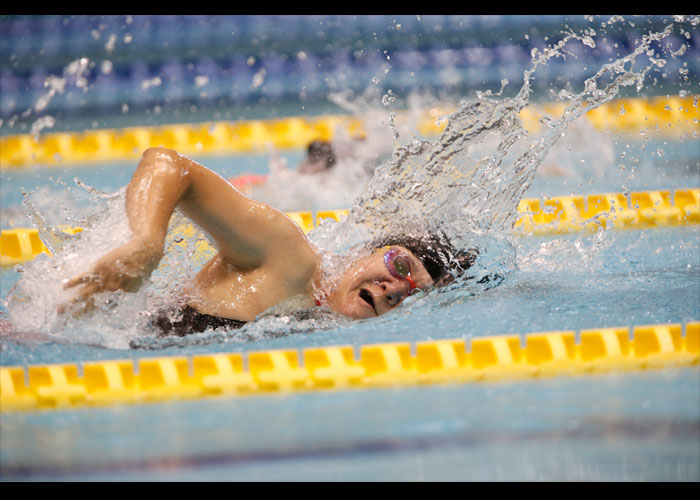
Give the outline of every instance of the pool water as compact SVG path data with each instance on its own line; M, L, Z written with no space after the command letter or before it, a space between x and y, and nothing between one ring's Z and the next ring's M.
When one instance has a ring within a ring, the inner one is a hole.
M0 459L3 479L122 480L370 480L700 480L700 381L696 367L682 369L510 382L229 398L108 408L3 414L0 423L3 438ZM697 226L604 232L599 234L516 238L520 267L499 286L472 297L460 297L439 307L418 303L377 319L350 322L332 328L284 335L202 335L162 344L156 349L123 350L73 343L65 338L55 342L2 340L1 361L5 366L222 352L239 352L332 345L361 345L384 342L407 342L602 327L684 322L698 320L700 299L700 232ZM110 190L129 180L128 164L66 171L101 189ZM675 162L692 168L668 168L671 186L697 186L697 161L679 145ZM202 160L227 174L266 168L266 156ZM9 185L45 186L54 191L55 170L4 174L3 190ZM526 195L565 192L575 180L539 177ZM6 296L18 275L13 269L2 269L2 296ZM659 187L655 177L635 179L639 188ZM611 192L615 184L594 187Z
M698 407L700 395L696 368L689 369L521 382L303 394L156 404L134 407L3 415L3 477L10 478L85 480L378 481L465 481L555 481L655 481L698 480Z

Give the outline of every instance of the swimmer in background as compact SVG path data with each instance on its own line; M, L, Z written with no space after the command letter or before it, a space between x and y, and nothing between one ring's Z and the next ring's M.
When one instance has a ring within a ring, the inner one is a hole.
M279 155L272 145L268 143L269 163L269 174L242 174L228 180L245 195L284 211L307 211L319 209L345 208L364 191L378 163L377 145L372 146L360 138L341 137L332 141L316 140L310 143L305 150L305 154L296 165L288 167L288 158Z
M310 143L307 149L307 156L301 163L298 168L298 172L302 174L315 174L327 171L336 166L336 157L330 142L317 140Z
M271 146L269 148L272 156L270 160L270 175L277 176L284 176L290 173L295 172L299 174L309 175L320 174L327 172L336 165L336 158L331 143L326 141L317 140L310 143L308 147L306 156L295 171L291 171L287 169L287 162L285 158L280 158ZM263 184L269 179L267 175L244 174L228 179L240 191L249 196L252 195L252 186Z
M362 168L368 176L372 175L377 165L384 159L388 158L390 153L383 149L365 157L360 158L359 151L360 145L364 149L366 149L365 139L361 137L335 141L332 143L327 141L317 140L309 144L306 157L300 164L297 170L300 174L318 174L327 172L336 167L339 163L349 160L360 160L362 164ZM378 146L374 146L375 151Z
M312 141L307 147L306 155L296 169L288 170L286 159L279 157L274 149L270 145L269 150L271 155L270 164L270 175L283 175L290 172L306 175L314 175L327 173L338 165L339 161L352 160L357 159L357 145L363 142L363 138L354 138L349 140L332 142L321 140ZM264 175L245 174L228 179L231 183L246 194L250 194L250 186L262 184L266 181L268 176ZM367 158L362 158L362 167L367 176L371 176L378 163L387 156L383 150L381 155L371 155Z
M352 262L330 287L324 288L321 283L321 257L299 226L279 210L245 196L224 178L200 164L169 149L153 148L145 151L126 191L126 210L132 235L129 241L99 258L88 271L65 282L64 289L74 289L76 294L58 310L76 315L92 308L95 293L118 290L137 291L158 265L164 254L164 243L170 218L176 208L208 234L219 252L205 264L183 296L177 320L171 320L172 314L155 319L153 325L164 335L182 335L211 328L234 328L255 320L261 313L285 301L292 301L301 308L322 305L347 317L357 319L379 316L396 308L411 294L447 283L474 263L474 253L458 255L447 245L432 241L411 240L375 243L368 254Z

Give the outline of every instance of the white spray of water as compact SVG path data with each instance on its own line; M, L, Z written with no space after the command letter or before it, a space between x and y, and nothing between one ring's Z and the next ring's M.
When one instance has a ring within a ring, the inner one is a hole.
M80 274L92 265L96 259L129 239L131 234L125 209L125 187L114 193L105 193L89 186L76 179L76 183L86 194L90 202L90 212L83 217L73 217L70 225L84 228L82 232L73 235L62 231L61 226L52 224L45 218L27 193L23 193L26 212L53 256L41 255L18 270L23 274L8 295L6 303L13 329L19 332L39 332L52 335L58 339L119 349L128 348L130 341L142 335L151 313L179 296L182 285L193 279L196 271L193 266L197 245L203 237L201 231L186 237L177 232L186 220L178 211L171 217L171 228L166 239L166 253L159 266L152 275L150 282L137 293L105 292L95 296L96 311L79 317L57 313L57 307L68 302L75 292L63 289L63 282Z
M519 114L529 103L532 77L537 69L554 57L566 57L565 46L573 40L589 45L593 43L589 36L570 32L557 44L540 51L533 49L531 67L525 71L522 86L515 97L494 99L490 92L479 93L477 101L463 103L462 108L450 116L447 126L438 141L417 141L395 150L392 159L379 167L364 193L355 202L348 218L341 222L324 224L311 234L312 241L324 249L327 287L344 265L367 249L368 244L380 236L385 239L409 235L420 239L432 235L449 242L458 250L478 249L480 254L474 270L470 270L469 278L506 273L516 268L515 248L511 241L512 228L518 215L518 203L533 181L537 168L570 124L586 113L617 96L621 87L633 86L641 90L647 72L660 66L649 47L652 42L661 40L672 32L671 24L662 33L649 33L632 53L602 67L584 83L584 90L576 95L567 91L559 96L569 102L560 118L543 118L544 130L536 140L528 136L519 119ZM640 56L646 56L648 63L639 70L634 70ZM460 282L461 290L471 293L470 287Z

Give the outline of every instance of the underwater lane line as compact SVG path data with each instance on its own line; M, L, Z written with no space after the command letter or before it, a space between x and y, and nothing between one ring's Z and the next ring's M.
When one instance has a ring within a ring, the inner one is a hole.
M584 419L574 428L543 430L470 430L442 435L418 436L400 436L388 438L363 439L351 442L344 441L270 450L233 451L187 456L166 456L148 459L116 460L112 462L95 462L78 464L62 463L36 463L4 464L0 472L0 479L17 480L48 476L59 479L63 477L108 474L166 474L213 466L243 466L259 463L264 463L342 458L393 453L420 452L443 449L476 449L484 446L523 443L563 442L562 440L600 441L613 436L618 439L622 437L641 440L651 440L661 435L664 440L697 440L700 436L700 422L681 418L662 417L645 420L632 418Z
M3 169L24 168L37 165L57 165L66 166L138 159L146 148L160 146L174 149L186 155L229 154L260 152L264 153L270 144L279 150L305 148L314 140L332 140L337 131L342 130L349 136L358 138L367 136L362 120L356 116L339 114L311 117L300 116L267 120L225 121L203 123L88 130L79 132L48 133L38 137L28 134L7 135L0 138L0 164ZM684 137L697 132L700 115L697 95L683 97L673 96L617 99L602 105L584 115L595 128L626 133L632 132L651 131L666 136ZM560 117L566 107L560 103L534 103L519 113L526 131L537 132L542 126L540 120L544 114L554 117ZM439 135L447 124L443 118L454 110L435 107L423 110L416 126L419 134L426 137ZM412 118L413 113L399 111L396 115L397 124Z
M545 199L522 199L519 204L519 217L514 226L514 233L523 236L535 236L583 232L594 233L602 229L643 229L663 226L694 225L700 223L700 188L620 193L614 193L553 197ZM0 236L0 266L4 267L17 265L31 260L43 253L52 254L41 238L36 228L16 228L1 231ZM346 210L330 210L287 212L288 216L307 233L324 219L329 218L339 221L350 212ZM192 225L186 224L174 229L169 238L175 240L194 237L196 231ZM213 249L205 240L197 241L198 256L213 255ZM63 233L75 235L83 228L59 227Z
M0 367L0 412L68 409L195 399L329 391L529 379L698 366L700 357L700 322L589 329L564 331L427 341L373 344L358 346L331 346L238 353L161 357L59 364Z

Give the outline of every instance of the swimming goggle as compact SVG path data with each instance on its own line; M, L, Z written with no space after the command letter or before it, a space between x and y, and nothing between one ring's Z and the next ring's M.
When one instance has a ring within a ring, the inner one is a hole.
M405 256L400 254L394 250L387 250L384 255L384 261L387 268L391 275L398 279L400 279L408 281L410 288L408 293L412 294L414 290L419 290L410 275L411 269L410 260Z

